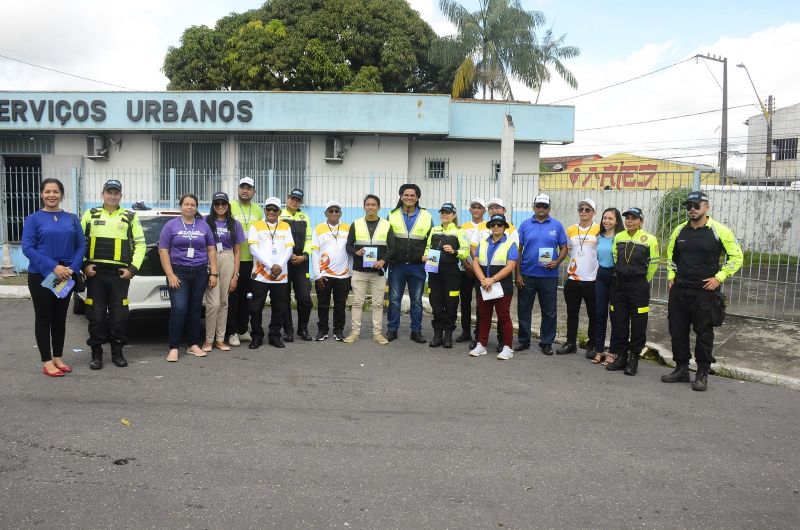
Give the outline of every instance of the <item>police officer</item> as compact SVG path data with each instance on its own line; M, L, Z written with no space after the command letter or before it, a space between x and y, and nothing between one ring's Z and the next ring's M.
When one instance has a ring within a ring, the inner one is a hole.
M308 324L312 308L312 303L310 294L309 261L312 242L312 230L309 216L300 209L305 194L301 188L293 188L288 195L285 208L281 211L280 220L289 223L294 241L293 251L289 261L288 276L289 283L287 293L284 324L284 342L294 342L294 329L291 312L291 290L293 290L297 306L297 334L304 342L313 340L308 331Z
M610 304L612 312L612 324L619 332L620 351L610 353L615 360L605 368L612 371L624 370L625 375L637 375L639 356L646 343L646 333L649 309L650 283L658 267L659 249L656 237L642 229L643 215L641 208L633 207L623 213L624 223L626 229L615 236L612 246L612 253L614 258L616 282L611 292Z
M677 368L671 373L660 378L664 383L689 382L690 329L696 332L695 356L697 371L692 389L698 391L707 391L707 378L710 366L715 360L712 354L714 335L711 318L712 308L722 283L740 269L743 258L742 251L733 233L727 226L707 216L710 206L707 194L700 191L690 192L685 204L689 220L675 228L671 235L667 250L669 296L668 301L668 320L674 360ZM720 267L720 257L724 253L726 257L725 263Z
M86 343L91 347L90 369L99 371L103 366L103 343L110 342L112 361L117 367L126 367L127 363L122 351L123 345L127 343L126 322L128 314L128 292L130 280L137 272L143 261L146 249L145 237L140 222L134 211L121 208L122 185L119 180L112 179L105 182L102 193L103 205L86 211L82 217L81 224L86 240L86 254L82 269L87 278L87 309L89 338Z

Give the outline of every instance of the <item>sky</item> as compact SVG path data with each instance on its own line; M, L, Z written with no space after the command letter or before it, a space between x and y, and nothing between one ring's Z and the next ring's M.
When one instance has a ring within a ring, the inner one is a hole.
M729 168L744 168L747 130L744 120L761 112L746 71L735 66L744 62L761 99L773 94L778 108L800 103L800 66L800 2L784 0L764 2L733 0L649 2L626 0L606 1L522 0L523 8L541 11L556 35L567 34L566 43L581 48L581 56L566 63L580 83L576 91L555 77L542 89L539 104L573 105L576 110L575 143L563 146L542 146L542 156L627 153L716 165L721 123L723 64L712 61L689 59L699 53L728 58ZM0 20L0 56L0 87L4 90L165 90L167 81L160 69L168 47L178 45L183 30L192 25L213 25L221 16L258 7L259 1L120 0L113 3L89 0L76 4L59 0L6 0ZM438 0L408 0L440 36L455 32L438 8ZM515 99L533 101L537 95L519 83L513 83ZM660 72L591 94L586 93L676 64ZM90 81L30 66L19 60L95 80ZM475 10L478 0L462 0L466 9ZM698 113L704 114L677 119L663 119Z

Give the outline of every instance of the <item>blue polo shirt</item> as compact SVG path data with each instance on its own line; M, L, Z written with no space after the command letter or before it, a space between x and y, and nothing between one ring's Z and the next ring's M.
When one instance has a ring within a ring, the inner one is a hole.
M549 259L556 260L559 254L558 247L567 245L568 239L563 226L559 221L548 216L544 221L540 221L534 216L522 222L518 230L520 244L522 248L522 252L520 268L523 276L542 277L558 277L559 273L558 268L548 269L540 262L540 256L549 255Z
M491 234L487 239L488 246L487 249L487 263L491 263L494 254L501 244L507 241L508 237L505 233L496 243L494 243ZM516 243L512 243L512 244L508 251L506 259L509 261L518 259L518 249ZM487 276L491 276L488 271L490 266L487 265L485 273Z
M410 233L413 227L417 217L420 211L419 207L416 207L413 214L407 214L403 208L401 211L405 224L407 232Z

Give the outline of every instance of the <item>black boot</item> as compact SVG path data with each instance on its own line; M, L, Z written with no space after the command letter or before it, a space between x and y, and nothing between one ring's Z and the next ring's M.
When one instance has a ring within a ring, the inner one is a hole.
M661 375L661 381L665 383L678 383L676 382L690 383L689 363L678 363L674 371L667 375Z
M571 343L567 342L557 349L556 352L557 355L563 355L577 352L577 346L575 343Z
M443 347L446 348L452 348L453 346L453 340L452 333L453 335L453 330L446 330L444 331L443 342Z
M397 330L388 330L386 335L386 339L390 342L397 340L398 337Z
M421 331L412 331L410 336L411 340L417 343L421 344L425 344L429 341L423 336Z
M462 343L471 342L472 340L472 336L469 329L462 330L461 334L455 339L456 344L457 343Z
M586 358L589 359L593 359L595 356L597 352L594 346L587 346L585 353Z
M429 347L434 348L439 347L443 345L443 330L439 329L434 329L434 338L430 341Z
M625 369L627 362L627 357L626 353L619 353L613 363L606 366L606 369L610 371L617 371Z
M698 365L697 371L695 376L695 380L692 386L692 390L697 391L707 391L707 380L710 368L709 366Z
M637 374L639 358L639 353L629 352L627 359L627 364L624 371L625 375L635 376Z
M91 360L89 366L91 370L97 370L102 369L103 365L102 357L103 355L103 350L101 345L97 345L95 346L91 346Z
M122 343L118 342L111 342L111 352L112 362L118 367L126 367L128 364L124 356L122 351L123 347Z

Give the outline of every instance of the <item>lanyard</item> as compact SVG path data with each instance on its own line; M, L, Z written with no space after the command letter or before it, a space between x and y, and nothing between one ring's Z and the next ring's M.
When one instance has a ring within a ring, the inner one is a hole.
M248 203L248 211L249 215L245 216L244 209L240 201L237 201L241 214L242 218L244 222L244 229L249 229L250 221L252 217L252 205Z
M271 240L272 245L274 248L275 244L275 238L278 224L276 222L275 226L275 230L271 230L268 223L267 224L267 230L269 233Z
M334 242L338 241L338 236L340 231L341 225L339 224L335 225L336 227L336 231L334 232L330 225L327 222L326 224L330 232L334 237Z
M581 237L581 232L584 230L579 226L581 225L577 225L578 229L578 236L580 251L582 252L583 247L584 243L588 237L590 232L593 225L590 225L586 230L584 237Z
M196 220L191 224L192 232L190 232L182 217L181 222L183 226L184 230L184 236L189 240L189 244L190 248L193 248L193 240L197 237L194 235L194 231L196 224Z

